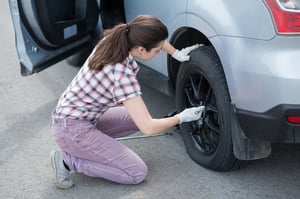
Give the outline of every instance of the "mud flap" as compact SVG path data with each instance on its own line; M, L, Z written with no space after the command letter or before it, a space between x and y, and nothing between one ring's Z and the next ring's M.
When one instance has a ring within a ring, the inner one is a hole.
M240 125L235 112L236 109L235 109L234 105L232 105L231 112L233 120L232 121L232 130L233 148L234 154L237 159L244 160L251 160L260 159L268 157L271 153L271 143L266 141L249 139L245 135Z

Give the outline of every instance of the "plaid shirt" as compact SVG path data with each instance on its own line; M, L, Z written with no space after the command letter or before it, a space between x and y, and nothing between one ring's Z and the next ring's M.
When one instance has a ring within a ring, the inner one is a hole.
M108 108L120 105L123 101L142 94L141 91L140 86L136 78L136 75L139 69L138 65L130 54L123 63L118 63L114 65L107 65L100 71L90 70L88 66L88 62L86 62L72 81L60 98L58 103L53 112L52 117L59 118L69 117L69 118L89 120L93 121L99 118Z

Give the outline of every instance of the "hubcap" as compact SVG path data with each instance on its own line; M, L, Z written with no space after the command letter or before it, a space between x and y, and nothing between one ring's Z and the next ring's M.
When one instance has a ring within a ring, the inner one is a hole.
M220 123L218 107L217 108L214 92L206 78L202 75L197 73L198 74L191 75L189 79L185 83L184 85L186 101L186 107L193 107L202 105L206 106L201 117L198 121L188 123L191 127L191 135L195 144L199 149L202 152L208 155L209 154L214 153L217 149L219 143L221 130L220 127Z

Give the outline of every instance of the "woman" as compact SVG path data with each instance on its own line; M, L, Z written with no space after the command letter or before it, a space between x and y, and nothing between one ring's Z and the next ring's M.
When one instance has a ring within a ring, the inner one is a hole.
M146 60L150 59L162 49L181 62L189 59L188 53L199 46L197 45L178 51L165 40L168 35L167 28L157 18L147 15L137 17L127 24L118 25L105 33L105 38L99 42L92 53L78 73L62 95L52 114L52 129L56 142L63 151L51 151L51 158L52 166L56 176L55 182L57 187L64 189L72 187L74 183L69 177L70 170L83 173L88 176L99 177L118 183L129 184L137 184L143 181L147 174L147 166L136 154L114 138L130 135L138 130L147 135L152 135L166 130L180 123L199 120L203 107L196 107L188 109L172 117L159 119L152 118L147 109L141 96L140 86L136 78L139 67L134 59Z

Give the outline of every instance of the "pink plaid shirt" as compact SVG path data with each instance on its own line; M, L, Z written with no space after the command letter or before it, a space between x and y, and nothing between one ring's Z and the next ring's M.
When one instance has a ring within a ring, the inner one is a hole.
M133 97L141 95L141 91L140 86L136 78L136 75L139 69L138 65L130 54L123 63L118 63L114 65L107 65L100 71L90 70L88 66L88 62L86 62L72 81L60 98L56 108L54 109L52 117L58 118L62 118L66 117L71 118L89 120L93 121L99 118L108 108L120 105L124 101Z

